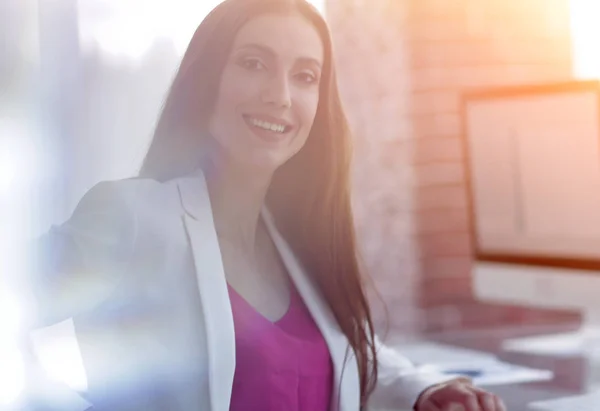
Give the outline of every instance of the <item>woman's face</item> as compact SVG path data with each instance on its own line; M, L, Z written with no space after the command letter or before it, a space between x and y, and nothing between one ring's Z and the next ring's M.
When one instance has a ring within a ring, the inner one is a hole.
M220 82L219 93L210 124L210 132L225 154L226 160L245 167L271 172L284 163L300 150L306 141L314 121L319 99L319 85L324 56L323 44L316 29L304 17L293 15L265 14L249 21L237 34L229 59L224 68Z

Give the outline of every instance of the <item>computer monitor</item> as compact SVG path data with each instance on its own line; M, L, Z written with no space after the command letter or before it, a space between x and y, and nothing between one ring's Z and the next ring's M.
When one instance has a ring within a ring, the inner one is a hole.
M547 308L581 310L587 327L600 330L600 83L593 81L575 81L566 83L504 88L466 94L463 101L463 113L467 175L475 256L473 279L475 297L484 301Z

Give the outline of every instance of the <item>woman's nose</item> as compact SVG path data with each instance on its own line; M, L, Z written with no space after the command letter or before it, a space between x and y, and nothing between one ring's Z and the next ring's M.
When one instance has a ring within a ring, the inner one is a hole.
M291 97L289 81L285 75L278 75L272 77L263 90L262 99L264 103L279 107L289 108L291 105Z

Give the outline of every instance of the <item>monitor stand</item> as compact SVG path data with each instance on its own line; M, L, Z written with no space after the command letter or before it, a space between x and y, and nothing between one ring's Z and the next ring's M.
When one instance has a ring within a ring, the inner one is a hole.
M568 378L580 381L579 388L587 391L600 389L600 310L590 310L584 312L584 320L581 327L573 332L553 334L507 340L502 343L502 351L516 353L527 356L551 358L556 359L575 359L582 360L583 372L580 379L572 375Z
M544 355L571 356L575 355L597 357L600 361L600 309L584 310L582 325L579 330L572 332L513 339L503 342L503 348L510 351L530 352Z
M600 361L600 310L589 310L584 313L583 322L582 326L578 332L574 337L575 341L579 341L583 351L588 353L599 361Z

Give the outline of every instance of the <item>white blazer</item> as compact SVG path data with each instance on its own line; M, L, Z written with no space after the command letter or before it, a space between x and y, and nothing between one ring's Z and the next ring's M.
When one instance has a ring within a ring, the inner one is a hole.
M201 171L163 184L147 179L132 179L100 183L87 192L68 221L53 228L36 243L37 263L31 280L38 307L37 326L45 326L72 317L88 379L88 391L83 395L100 411L135 410L228 411L235 368L235 343L234 326L228 291L206 183ZM353 355L346 356L349 345L326 302L304 272L302 265L276 228L268 212L264 209L262 216L291 278L315 320L329 348L334 368L335 380L331 411L358 411L360 394L357 362ZM377 387L369 402L368 410L412 410L418 396L426 387L448 380L447 376L420 372L406 358L377 342L379 367Z

